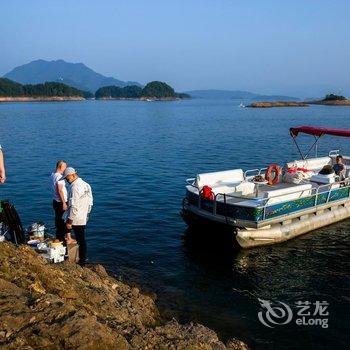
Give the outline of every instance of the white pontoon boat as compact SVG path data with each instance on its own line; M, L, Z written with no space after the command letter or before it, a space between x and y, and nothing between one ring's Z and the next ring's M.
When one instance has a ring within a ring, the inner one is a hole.
M300 153L302 158L286 164L281 168L275 164L267 168L248 170L237 169L218 172L199 174L195 178L187 179L186 196L183 201L182 217L188 225L205 225L214 223L231 230L236 236L236 240L241 247L246 248L283 242L308 232L350 217L350 156L343 156L344 172L338 176L332 169L340 152L339 150L331 150L327 156L317 158L317 143L322 136L329 135L344 137L350 137L350 130L303 126L290 129L290 133ZM315 136L315 141L306 155L302 153L296 141L299 132ZM316 158L307 158L313 148L316 152Z

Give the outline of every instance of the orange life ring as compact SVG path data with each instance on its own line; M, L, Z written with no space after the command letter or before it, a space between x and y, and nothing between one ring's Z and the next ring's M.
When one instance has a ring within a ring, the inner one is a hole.
M281 167L276 164L271 164L267 169L267 170L265 174L265 178L269 185L274 185L278 183L279 182L282 171ZM274 175L272 178L272 174L274 171Z

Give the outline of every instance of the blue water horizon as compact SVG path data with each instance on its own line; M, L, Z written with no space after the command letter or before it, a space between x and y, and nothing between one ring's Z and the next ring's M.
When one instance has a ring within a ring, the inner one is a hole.
M7 181L0 189L0 198L9 200L16 206L25 227L40 220L52 228L54 221L49 177L58 159L66 159L93 188L94 205L87 231L89 261L96 263L102 263L110 272L123 279L157 295L157 304L165 318L175 317L184 322L195 321L212 328L225 340L236 337L246 342L254 349L327 349L336 344L337 349L347 348L349 328L347 321L349 309L349 220L324 228L283 244L244 251L223 251L222 246L205 242L208 235L215 241L220 242L220 232L203 233L203 241L193 241L179 214L185 190L185 179L200 173L238 168L249 169L266 166L271 163L282 163L300 158L289 135L289 127L303 125L349 128L350 107L316 106L291 108L254 109L238 107L241 101L193 99L173 102L110 101L0 103L0 142L6 155ZM270 329L260 323L257 314L260 309L258 298L286 302L325 300L329 302L329 327L285 325ZM350 154L350 142L346 139L325 136L320 142L319 155L327 155L330 149L339 149L346 155ZM312 137L300 136L300 143L305 150L313 141Z

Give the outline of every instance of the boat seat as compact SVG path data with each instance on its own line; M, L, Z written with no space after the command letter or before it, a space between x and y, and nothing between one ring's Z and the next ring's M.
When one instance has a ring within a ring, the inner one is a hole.
M232 194L238 196L248 196L254 193L255 189L255 187L254 183L246 181L244 181L233 185L229 185L217 186L212 187L213 192L216 194L220 193L225 194Z
M268 205L274 204L286 201L293 200L311 195L312 191L312 184L310 183L301 185L287 187L279 189L265 191L263 197L265 199L270 199L267 201Z
M238 185L237 187L237 191L241 192L243 196L245 196L250 195L255 193L255 189L256 187L254 183L249 181L245 181Z
M213 190L214 194L230 194L236 192L236 186L232 185L233 186L216 186L212 187L212 192Z
M310 181L315 182L318 184L329 184L334 183L336 179L336 175L334 174L335 173L326 175L320 174L316 174L311 176Z
M293 162L286 163L286 167L288 168L292 168L297 167L304 168L313 171L317 173L326 165L332 165L332 158L328 156L325 157L313 158L302 160L296 160Z
M199 174L196 177L196 185L200 190L205 185L214 188L223 186L233 188L235 187L244 181L244 174L242 169L233 169L235 170L230 170L218 172L215 172Z

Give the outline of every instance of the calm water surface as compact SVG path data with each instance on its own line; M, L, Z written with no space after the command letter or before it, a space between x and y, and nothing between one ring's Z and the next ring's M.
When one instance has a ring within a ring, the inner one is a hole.
M6 152L8 183L0 188L0 197L10 199L16 206L25 225L41 220L52 226L53 220L49 183L49 175L57 159L67 159L93 187L95 204L88 228L88 244L90 261L103 263L111 271L126 280L139 284L143 289L155 292L164 317L175 317L184 322L191 320L200 322L216 330L224 340L235 336L245 341L255 349L313 349L346 348L349 337L349 237L350 221L345 221L322 229L281 245L245 251L231 252L224 243L220 245L220 232L202 232L203 239L193 239L179 215L184 191L184 179L201 172L223 170L239 167L246 169L299 158L287 132L290 126L305 124L350 128L350 108L317 106L306 108L286 108L261 110L237 108L240 101L198 100L158 103L114 101L101 101L54 103L26 103L0 104L0 141ZM329 303L329 327L284 325L269 329L260 323L257 316L259 309L258 298L285 302L292 306L297 301L325 301ZM344 153L350 153L350 141L325 136L319 150L325 154L330 149L341 148ZM305 148L311 138L300 137Z

